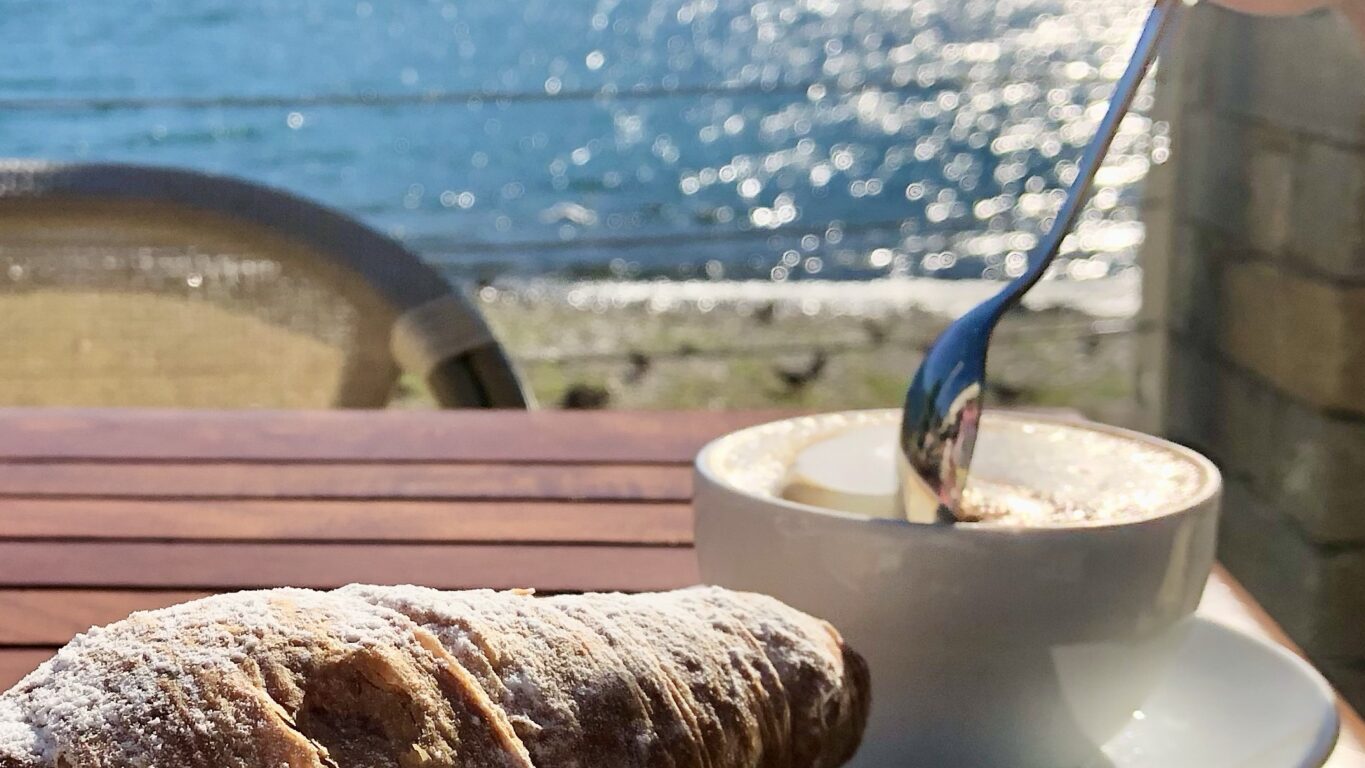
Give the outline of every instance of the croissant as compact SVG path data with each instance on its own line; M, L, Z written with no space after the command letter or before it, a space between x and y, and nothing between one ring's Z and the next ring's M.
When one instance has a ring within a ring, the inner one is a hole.
M869 707L868 669L831 626L764 596L707 588L638 595L607 594L537 597L525 591L442 592L423 588L355 585L331 592L283 589L223 595L150 612L83 634L0 698L0 768L529 768L826 768L843 764L858 746Z

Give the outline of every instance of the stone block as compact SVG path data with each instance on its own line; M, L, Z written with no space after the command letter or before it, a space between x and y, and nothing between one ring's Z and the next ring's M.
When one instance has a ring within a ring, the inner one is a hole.
M1242 71L1247 52L1246 43L1250 19L1210 3L1202 3L1187 12L1190 27L1181 42L1180 55L1192 62L1186 69L1186 87L1182 98L1192 108L1231 113L1229 106L1243 103L1251 97L1252 84Z
M1291 19L1254 18L1219 10L1217 19L1223 28L1217 41L1226 47L1229 35L1237 42L1238 51L1217 61L1210 59L1212 80L1208 93L1217 112L1248 116L1257 122L1329 139L1338 143L1358 144L1365 140L1365 55L1350 26L1334 13L1325 11Z
M1220 371L1215 407L1217 414L1217 458L1225 474L1247 484L1252 492L1273 502L1278 502L1276 479L1281 458L1275 448L1275 426L1281 410L1286 404L1285 400L1247 371L1224 366Z
M1194 114L1182 115L1174 149L1180 167L1176 195L1200 228L1224 232L1244 249L1248 247L1269 255L1277 255L1287 246L1295 219L1295 180L1303 168L1301 142L1294 134L1271 127L1243 123L1215 114Z
M1246 218L1250 199L1247 172L1246 125L1212 112L1193 112L1180 116L1174 129L1173 143L1179 158L1182 179L1178 186L1178 198L1193 219L1202 227L1219 230L1241 238L1246 229Z
M1347 551L1332 550L1324 559L1317 626L1308 648L1309 652L1317 655L1340 656L1360 653L1365 646L1365 591L1365 549L1354 549Z
M1269 265L1261 263L1229 264L1223 270L1218 290L1223 298L1217 323L1219 330L1217 345L1231 360L1279 384L1281 354L1279 339L1283 313L1277 290L1283 277L1282 273Z
M1315 664L1341 695L1357 710L1365 709L1365 650L1360 657L1351 659L1340 659L1328 658L1314 659Z
M1315 142L1305 148L1300 170L1295 177L1290 219L1292 223L1286 251L1289 262L1333 278L1365 280L1365 148L1346 148Z
M1277 504L1296 520L1311 539L1329 544L1365 543L1365 420L1335 418L1290 401L1275 409L1270 449L1275 458L1269 480L1275 490Z
M1206 230L1186 219L1176 225L1171 235L1172 251L1168 266L1167 306L1165 324L1187 338L1213 348L1218 340L1218 323L1221 317L1222 295L1222 263L1229 236L1213 230Z
M1287 244L1292 222L1299 223L1294 205L1294 191L1295 169L1299 167L1298 142L1292 135L1257 129L1249 129L1243 134L1247 137L1246 174L1247 191L1246 232L1247 242L1256 250L1266 254L1279 255Z
M1321 552L1304 540L1290 524L1279 516L1275 509L1251 493L1247 486L1233 477L1226 477L1219 534L1219 559L1296 641L1305 645L1315 637L1319 618L1315 600L1321 589Z
M1365 647L1365 578L1365 548L1344 549L1315 547L1302 536L1297 526L1235 478L1226 479L1219 539L1219 558L1296 641L1315 657L1352 657Z
M1300 276L1261 262L1223 262L1217 346L1232 362L1250 369L1292 397L1322 409L1365 416L1365 332L1365 286L1345 285Z
M1188 109L1206 108L1210 103L1208 87L1212 62L1218 61L1220 54L1226 55L1235 42L1222 22L1220 9L1207 2L1184 8L1169 49L1174 55L1166 56L1164 50L1159 73L1174 70L1178 72L1181 86L1181 102Z
M1216 425L1204 428L1212 437L1206 445L1227 476L1236 479L1295 523L1308 540L1317 545L1365 545L1365 420L1333 417L1296 402L1245 371L1225 367L1217 370L1217 394L1212 405L1216 412Z
M1166 373L1165 412L1161 432L1172 440L1187 445L1208 455L1216 462L1220 461L1221 446L1220 421L1218 417L1219 378L1221 374L1218 365L1210 356L1188 340L1178 336L1172 336L1167 346L1168 355Z

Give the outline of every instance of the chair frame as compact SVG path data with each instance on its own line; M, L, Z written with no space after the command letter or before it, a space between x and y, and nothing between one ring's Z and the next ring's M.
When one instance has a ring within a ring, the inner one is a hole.
M0 166L0 200L102 200L162 203L201 211L248 223L278 236L302 244L360 282L384 306L392 310L391 323L417 309L439 303L458 312L460 324L484 330L484 340L471 348L453 350L440 359L429 361L425 371L407 371L424 377L432 394L442 407L527 408L528 394L504 350L487 332L481 313L453 284L397 241L348 216L288 192L232 177L176 168L110 163L72 164L35 161L1 161Z

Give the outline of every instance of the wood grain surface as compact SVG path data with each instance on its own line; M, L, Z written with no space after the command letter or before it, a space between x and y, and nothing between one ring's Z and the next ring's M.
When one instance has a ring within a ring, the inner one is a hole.
M697 583L690 504L692 459L702 444L727 432L782 416L771 412L199 412L148 410L0 409L0 689L10 686L81 630L120 619L134 611L158 608L221 591L287 585L330 589L350 582L419 583L442 588L527 587L550 591L665 589ZM1201 612L1298 650L1248 594L1220 568L1211 581ZM1343 735L1331 768L1365 768L1365 723L1343 703Z

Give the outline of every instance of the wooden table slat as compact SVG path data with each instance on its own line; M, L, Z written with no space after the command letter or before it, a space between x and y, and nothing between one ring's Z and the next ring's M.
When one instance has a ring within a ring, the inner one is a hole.
M691 467L636 465L623 472L619 466L598 465L580 466L548 464L375 464L371 463L256 465L241 463L101 463L96 462L0 464L0 496L131 498L189 498L536 499L651 500L687 502L691 493Z
M195 411L144 409L131 412L112 409L46 409L0 408L0 460L57 458L62 459L128 460L363 461L580 462L636 462L688 463L703 444L728 431L790 415L786 412L513 411L386 411L381 414L364 411Z
M7 648L0 647L0 692L10 688L22 678L53 655L55 651L51 649Z
M136 611L153 610L205 597L213 593L201 591L101 591L45 589L41 590L0 590L0 642L0 646L42 646L54 649L68 643L74 635L84 632L93 626L102 626L122 619ZM7 686L0 680L0 691Z
M47 587L130 587L156 589L201 589L213 591L281 586L331 588L354 582L382 584L418 584L445 589L528 587L552 591L641 591L670 589L697 583L698 572L691 548L587 545L449 545L275 544L76 542L0 542L0 588Z
M167 500L13 499L0 501L0 539L104 540L277 541L313 542L340 541L462 543L495 542L542 543L606 543L660 545L689 545L693 537L693 516L688 502L535 502L364 500Z

